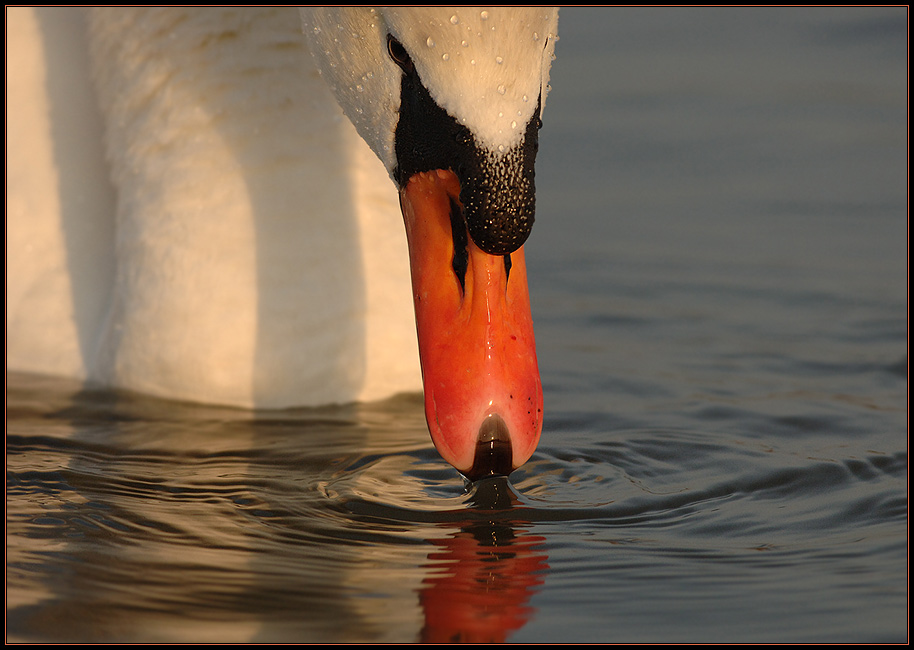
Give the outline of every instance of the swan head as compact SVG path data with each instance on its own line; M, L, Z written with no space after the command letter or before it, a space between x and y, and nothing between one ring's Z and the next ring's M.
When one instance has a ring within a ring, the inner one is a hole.
M557 29L557 10L552 8L318 7L302 9L303 28L318 67L350 121L384 164L398 189L408 240L427 419L433 441L443 457L469 479L510 472L530 459L542 431L542 390L538 372L522 247L533 227L535 203L534 161Z

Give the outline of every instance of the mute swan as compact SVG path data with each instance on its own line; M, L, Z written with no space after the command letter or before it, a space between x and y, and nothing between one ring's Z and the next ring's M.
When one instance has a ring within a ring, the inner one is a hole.
M542 393L536 361L522 246L533 222L533 157L555 39L557 11L544 8L304 8L300 17L290 8L108 8L89 11L86 28L73 8L7 8L8 260L7 327L9 369L61 374L164 397L248 407L278 407L375 399L420 387L414 332L418 331L421 371L431 438L444 458L470 479L516 469L534 453L542 423Z

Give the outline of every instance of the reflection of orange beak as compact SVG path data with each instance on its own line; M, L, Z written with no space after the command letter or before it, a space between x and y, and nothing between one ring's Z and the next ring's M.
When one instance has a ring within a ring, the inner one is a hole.
M536 448L542 428L543 397L537 364L523 249L511 253L509 266L506 256L486 254L468 239L466 271L463 284L455 271L451 209L462 209L459 202L460 185L455 173L440 170L415 174L399 193L407 232L427 420L433 442L441 455L471 481L491 474L507 474L527 461ZM459 228L466 228L460 216Z
M543 575L549 568L546 555L540 550L545 538L523 534L515 536L511 526L479 524L442 540L431 540L436 546L425 567L429 574L418 596L426 619L419 640L424 643L503 643L514 632L526 625L536 611L529 603L544 581Z

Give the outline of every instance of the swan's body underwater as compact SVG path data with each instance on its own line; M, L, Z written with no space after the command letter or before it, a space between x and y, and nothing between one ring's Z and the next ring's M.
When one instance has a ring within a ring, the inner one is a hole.
M441 455L470 479L511 472L533 454L542 428L542 393L536 360L522 246L533 224L533 162L555 39L557 11L549 8L304 8L242 8L111 8L91 10L85 23L76 8L7 8L7 369L66 375L168 398L269 408L376 399L419 388L420 367L430 433Z

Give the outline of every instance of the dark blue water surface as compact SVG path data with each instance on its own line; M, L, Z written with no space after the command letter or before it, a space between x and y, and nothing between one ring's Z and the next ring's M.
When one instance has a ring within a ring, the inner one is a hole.
M428 439L419 395L373 404L278 412L253 412L178 404L89 389L61 380L11 374L7 397L7 639L14 641L321 642L483 640L522 642L898 642L907 640L907 9L563 9L537 170L538 217L527 255L548 418L533 460L510 477L469 486L439 458Z

